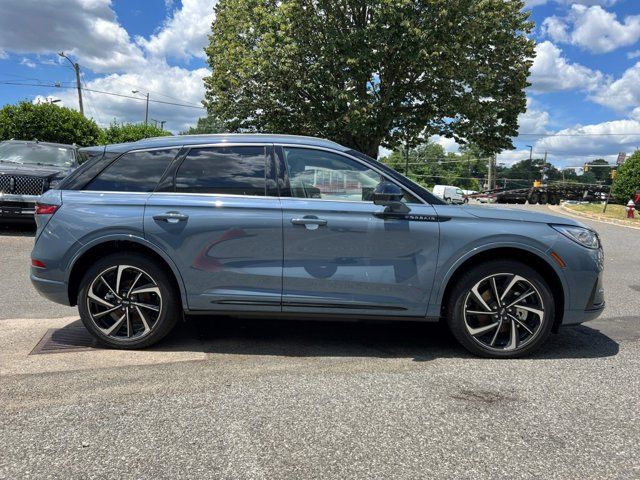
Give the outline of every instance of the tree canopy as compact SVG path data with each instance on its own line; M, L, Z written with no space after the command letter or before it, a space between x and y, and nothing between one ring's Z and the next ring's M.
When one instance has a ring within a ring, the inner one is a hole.
M221 120L216 117L211 115L207 115L207 116L199 118L196 125L191 127L185 131L180 133L183 134L191 135L198 134L210 134L225 133L226 131L224 124Z
M624 164L617 168L617 175L612 187L612 193L616 201L623 203L625 203L635 195L636 190L640 189L640 150L636 150L633 155L626 160Z
M76 144L80 146L86 146L96 144L101 131L94 121L86 118L77 111L52 104L46 103L36 105L26 100L15 105L6 105L0 109L0 140L16 139L23 140L36 140L67 144Z
M109 144L131 142L147 138L162 136L169 136L173 134L156 126L148 124L119 123L113 122L110 126L100 131L99 143L104 145Z
M521 0L371 0L366 2L305 0L219 0L206 53L212 74L205 79L207 108L233 131L240 130L314 135L326 137L375 157L381 144L391 149L403 144L411 148L435 133L461 142L473 142L488 154L512 147L511 138L517 135L517 116L526 109L525 88L534 53L534 41L527 37L533 26Z

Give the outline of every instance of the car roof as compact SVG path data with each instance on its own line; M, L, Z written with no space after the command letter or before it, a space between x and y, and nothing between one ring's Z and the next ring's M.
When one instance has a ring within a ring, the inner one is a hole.
M136 142L108 145L106 150L117 152L124 152L129 150L155 148L183 146L205 144L242 143L272 143L294 145L314 146L330 148L341 151L346 151L350 149L337 143L328 140L315 137L306 136L275 134L235 134L227 133L225 134L181 135L157 137L140 140Z
M3 143L30 144L34 144L53 147L60 148L75 149L78 147L74 144L75 145L57 143L49 142L45 142L34 140L35 141L27 140L18 140L13 139L5 141L1 142Z

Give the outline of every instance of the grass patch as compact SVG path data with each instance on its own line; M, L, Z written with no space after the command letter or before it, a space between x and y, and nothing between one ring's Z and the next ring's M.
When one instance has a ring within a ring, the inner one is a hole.
M608 204L605 214L603 210L604 205L600 203L582 204L566 204L565 202L564 207L578 213L587 213L604 218L622 220L631 224L640 224L640 213L636 211L635 214L635 219L631 220L626 218L627 213L625 206L616 204Z

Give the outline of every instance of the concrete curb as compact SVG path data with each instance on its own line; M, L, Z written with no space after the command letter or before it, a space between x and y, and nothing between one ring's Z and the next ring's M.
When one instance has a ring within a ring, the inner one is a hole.
M604 217L594 214L581 212L577 212L568 208L563 205L558 206L547 206L552 210L556 211L561 211L573 217L581 219L587 219L609 224L612 225L620 226L632 229L640 230L640 226L631 225L621 220L612 219Z

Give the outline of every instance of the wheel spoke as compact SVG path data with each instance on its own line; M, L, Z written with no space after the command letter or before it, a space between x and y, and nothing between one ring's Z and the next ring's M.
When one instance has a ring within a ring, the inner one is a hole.
M522 295L520 296L508 305L507 304L506 308L509 308L517 305L519 309L521 306L517 304L521 301L537 292L532 289L530 289Z
M474 295L478 301L486 311L490 312L492 310L481 295L478 290L479 284L476 284L471 290Z
M91 289L88 293L88 297L97 303L108 308L112 308L115 306L114 305L104 299L98 297Z
M106 329L102 329L105 333L106 335L110 335L118 330L122 325L126 318L126 314L123 314L110 328Z
M116 282L116 289L115 287L116 292L120 292L120 287L122 276L123 271L128 267L124 265L118 265L117 271Z
M118 309L121 308L119 305L116 305L102 312L95 314L94 317L95 318L97 319L102 317L113 312Z
M512 315L509 315L509 317L523 328L529 333L532 335L535 333L525 324L525 323L521 321L516 317Z
M504 347L504 350L514 350L517 348L518 344L518 334L515 323L512 319L511 324L510 339L509 343Z
M147 333L150 329L150 327L148 321L146 317L137 305L135 308L144 326L144 333Z
M158 286L153 286L151 287L142 287L138 289L130 291L128 295L134 295L144 293L154 293L160 296L160 290Z
M131 285L127 293L127 296L129 296L132 294L132 290L133 290L138 281L141 277L143 273L141 272L139 272L134 280Z
M496 301L498 307L501 307L501 300L499 295L498 294L495 278L495 276L492 276L490 280L491 285L493 294Z
M117 292L113 290L113 289L104 278L103 276L99 276L101 281L115 297L119 299L120 297Z
M125 311L126 318L127 332L127 337L129 337L130 338L133 332L131 331L133 331L130 313L130 309L128 307Z
M501 322L496 322L482 327L474 328L467 326L467 328L469 332L472 336L476 336L491 330L498 327L499 326Z
M517 275L513 275L509 283L503 292L500 298L500 301L503 302L507 295L516 284L520 281L525 280L525 279Z
M470 310L466 310L467 315L468 314L477 315L493 315L497 313L497 311L486 311Z
M490 346L494 346L498 335L500 331L500 328L502 324L502 320L500 320L499 323L498 327L495 332L490 343Z
M153 305L136 302L131 302L132 305L154 311L155 312L159 312L160 310L160 308Z

